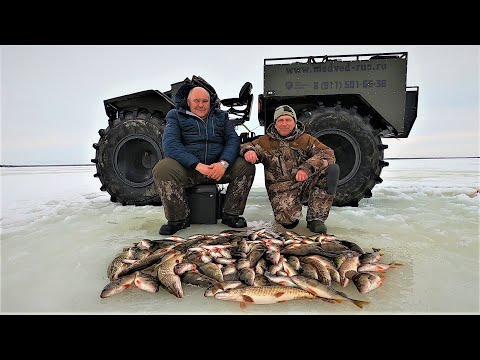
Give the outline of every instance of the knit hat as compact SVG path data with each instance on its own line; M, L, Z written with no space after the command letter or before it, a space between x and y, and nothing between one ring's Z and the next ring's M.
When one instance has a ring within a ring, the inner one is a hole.
M274 116L274 121L276 121L278 117L282 116L283 115L287 115L291 116L294 120L296 123L297 121L297 119L296 114L293 108L287 105L281 105L275 109Z

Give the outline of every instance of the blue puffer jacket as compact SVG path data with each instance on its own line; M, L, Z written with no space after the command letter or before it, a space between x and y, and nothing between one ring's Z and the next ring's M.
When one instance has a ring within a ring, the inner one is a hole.
M181 101L185 98L176 97L177 108L171 110L167 113L166 120L166 125L163 137L163 149L165 156L173 158L186 167L194 169L198 163L203 163L209 165L223 159L231 165L239 155L240 139L228 118L228 113L215 107L211 108L206 121L203 120L181 106ZM183 94L189 92L182 88Z

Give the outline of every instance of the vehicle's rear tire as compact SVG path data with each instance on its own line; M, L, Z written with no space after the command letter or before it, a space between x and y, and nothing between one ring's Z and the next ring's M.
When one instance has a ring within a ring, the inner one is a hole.
M333 205L338 207L347 206L352 206L356 207L361 199L372 197L371 191L376 184L381 182L380 174L383 167L389 164L383 161L384 150L387 146L382 144L378 131L371 126L368 115L363 117L356 113L356 108L348 109L341 107L339 103L334 107L325 107L321 104L314 111L302 113L298 120L306 125L306 131L334 150L336 158L336 162L340 168L340 173L336 196Z
M152 169L158 161L164 157L162 149L162 138L165 126L165 117L163 113L156 111L152 113L145 109L138 109L134 111L123 111L116 120L109 120L109 126L105 129L99 129L100 141L92 146L96 149L95 159L91 160L96 164L97 172L94 176L99 178L102 184L100 190L108 192L111 196L110 200L125 205L161 205L160 199L154 187Z

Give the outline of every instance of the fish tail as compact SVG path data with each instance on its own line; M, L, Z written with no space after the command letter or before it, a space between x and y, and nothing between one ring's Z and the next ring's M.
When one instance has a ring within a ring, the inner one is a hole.
M362 308L363 308L364 305L369 304L369 302L365 301L358 300L352 299L351 300L357 307Z

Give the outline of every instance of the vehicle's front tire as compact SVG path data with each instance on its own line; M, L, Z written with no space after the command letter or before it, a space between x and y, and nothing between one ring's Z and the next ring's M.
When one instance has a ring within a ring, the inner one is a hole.
M109 120L109 126L105 129L99 129L100 141L92 146L96 149L95 159L91 160L96 164L97 172L94 176L99 178L102 184L100 190L108 192L111 196L110 200L125 205L161 205L160 199L154 187L152 169L158 161L164 157L162 149L162 138L165 126L165 117L163 113L157 111L152 113L145 109L138 109L134 111L123 111L117 119Z

